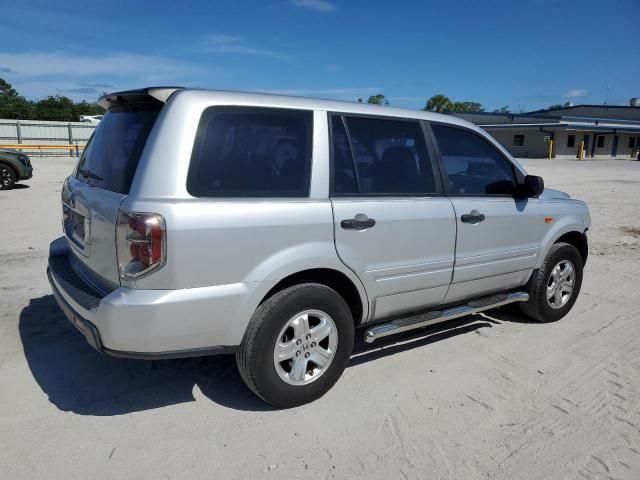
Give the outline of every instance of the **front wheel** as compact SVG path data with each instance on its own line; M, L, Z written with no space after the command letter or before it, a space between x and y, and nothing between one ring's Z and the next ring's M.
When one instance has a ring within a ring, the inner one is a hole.
M8 190L12 189L16 181L16 175L12 168L4 164L0 164L0 190Z
M337 381L346 367L352 351L354 338L354 322L349 308L342 296L325 285L309 283L290 287L279 292L260 305L252 317L236 356L236 360L241 376L251 390L267 402L277 407L286 408L300 405L313 401L325 394Z
M576 301L581 288L583 273L583 258L575 246L565 243L556 243L550 249L541 268L534 273L530 282L530 297L528 301L519 304L521 310L528 316L535 320L542 322L550 322L558 320L568 313Z

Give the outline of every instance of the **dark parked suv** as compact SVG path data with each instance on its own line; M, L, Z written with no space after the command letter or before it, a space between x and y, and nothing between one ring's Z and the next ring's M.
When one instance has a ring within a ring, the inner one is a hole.
M25 154L13 149L0 149L0 190L10 190L19 180L26 180L32 177L33 169L29 157Z

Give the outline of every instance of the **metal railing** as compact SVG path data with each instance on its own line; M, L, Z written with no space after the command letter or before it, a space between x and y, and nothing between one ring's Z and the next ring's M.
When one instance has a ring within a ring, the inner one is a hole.
M10 148L17 149L31 155L61 155L78 156L86 143L97 126L83 122L66 122L0 119L0 148Z
M76 145L40 144L0 144L0 149L4 148L9 149L16 149L32 155L36 152L41 155L46 155L48 150L69 150L69 156L74 156L79 157L80 151L84 149L85 145L81 145L76 142Z

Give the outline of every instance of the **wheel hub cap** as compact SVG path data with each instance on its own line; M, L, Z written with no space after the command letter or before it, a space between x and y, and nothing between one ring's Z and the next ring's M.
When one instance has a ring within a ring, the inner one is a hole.
M566 305L572 295L575 284L575 265L569 260L560 260L552 270L547 287L547 299L548 303L552 308L557 309L561 308Z
M306 310L290 318L281 331L274 348L274 366L280 378L287 383L293 385L306 385L316 380L326 372L334 357L337 349L338 339L337 329L333 320L327 313L319 310Z

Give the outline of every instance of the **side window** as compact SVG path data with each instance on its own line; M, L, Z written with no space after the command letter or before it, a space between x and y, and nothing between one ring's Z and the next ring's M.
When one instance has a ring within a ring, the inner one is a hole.
M485 140L477 134L463 129L432 124L432 129L435 135L442 157L446 176L445 183L448 192L452 194L476 195L514 194L516 188L516 182L511 164L492 146Z
M334 128L334 193L348 193L356 187L359 194L370 195L421 195L435 193L434 173L428 155L420 122L357 117L345 117L350 142L351 154L356 168L345 161L343 170L347 175L338 176L340 156L337 152L340 138L335 138L340 131ZM356 184L348 183L347 177L356 174Z
M196 137L187 182L187 188L190 194L199 197L305 197L309 195L311 160L312 112L280 109L241 107L212 107L203 114Z
M332 116L332 137L333 159L333 192L337 194L358 194L358 187L356 175L352 157L347 136L342 119L340 116Z

